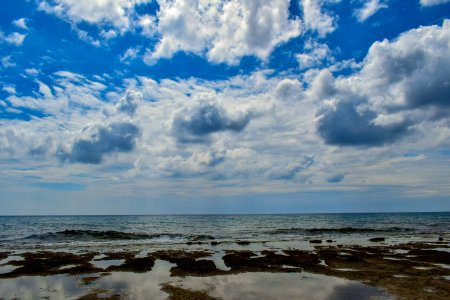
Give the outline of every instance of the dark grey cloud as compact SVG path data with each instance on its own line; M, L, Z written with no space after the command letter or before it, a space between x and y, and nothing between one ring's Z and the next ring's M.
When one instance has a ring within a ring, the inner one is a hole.
M385 44L382 43L378 44L374 44L371 48L364 62L364 67L362 71L370 76L372 80L380 80L385 83L392 84L400 81L413 75L418 70L422 68L426 62L426 55L423 49L407 49L403 51L399 51L400 49L393 44Z
M321 111L318 116L318 120L317 128L320 135L327 144L343 146L378 146L393 142L409 133L410 123L405 121L400 123L380 126L374 123L377 114L370 110L357 111L357 103L349 101L341 101L333 107L329 107Z
M442 26L427 26L405 32L393 41L384 40L373 44L363 62L361 70L348 76L340 76L335 79L329 71L323 71L318 75L309 89L311 97L319 100L332 99L336 104L318 112L317 131L327 144L345 146L378 146L395 142L409 133L413 126L418 127L424 123L450 117L450 46L448 42L450 38L450 21L445 20Z
M405 88L405 98L410 106L414 108L430 105L442 108L449 109L450 107L450 62L446 65L448 66L442 65L436 68L431 77L425 78L416 78L410 81L406 90Z
M450 108L450 45L448 41L450 37L450 23L447 19L442 26L430 26L412 30L403 34L396 40L392 42L385 41L376 43L372 45L363 63L362 76L369 86L377 87L375 96L381 96L390 89L393 96L403 100L401 109L409 109L422 108L426 106ZM391 101L386 99L384 104L388 108Z
M330 183L338 183L344 180L344 179L347 174L345 173L338 173L336 174L331 176L327 178L327 182Z
M234 117L229 115L222 107L215 103L205 102L187 111L186 110L179 113L174 118L172 126L172 132L179 143L200 143L207 142L210 134L222 131L226 131L239 132L245 129L250 120L250 115L247 113Z
M97 164L102 163L103 155L115 152L130 152L135 148L136 140L139 135L139 128L130 123L122 122L117 123L113 123L105 127L99 126L97 129L97 133L90 139L82 139L75 141L70 152L63 152L59 154L61 160L73 163L78 163Z

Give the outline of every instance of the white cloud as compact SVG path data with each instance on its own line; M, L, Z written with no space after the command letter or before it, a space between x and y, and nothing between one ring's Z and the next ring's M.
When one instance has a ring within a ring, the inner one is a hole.
M27 68L26 70L25 68L25 73L31 76L35 76L39 74L39 70L35 68Z
M21 46L23 43L27 35L25 34L21 34L17 32L14 32L4 38L4 39L7 43L12 44L16 46Z
M367 0L361 8L355 10L354 13L360 23L365 21L372 16L381 9L386 8L389 6L385 3L379 1L381 0Z
M448 183L433 183L434 178L448 178L448 164L439 165L438 159L429 158L438 146L449 146L450 135L448 110L449 46L450 23L446 21L443 26L427 26L406 32L394 40L378 42L373 45L358 71L350 75L334 77L330 70L309 70L300 76L278 77L266 70L225 80L209 81L194 78L156 81L147 77L126 78L122 85L113 85L99 77L90 78L63 70L36 82L29 96L10 95L4 100L9 109L31 108L45 113L47 117L22 120L0 120L0 159L14 158L29 165L46 163L37 172L66 179L71 173L82 172L107 179L97 179L111 186L111 178L132 190L153 184L158 191L185 193L192 185L200 194L270 192L290 192L323 190L334 182L333 188L364 189L371 185L402 185L408 190L425 184L438 193L448 193ZM418 159L401 159L410 150L428 154ZM99 152L98 156L89 156L89 147ZM391 162L386 166L379 162ZM106 96L105 91L114 91Z
M24 29L28 29L27 23L27 19L25 18L21 18L16 20L15 20L11 23L17 27Z
M450 2L450 0L420 0L420 4L423 6L432 6L441 4L445 3Z
M93 24L105 24L113 27L121 31L125 31L129 29L135 6L149 2L152 0L40 0L38 8L48 13L54 14L72 23L76 24L84 21Z
M321 44L312 40L305 41L304 52L297 54L296 57L299 63L301 69L306 69L314 67L320 67L324 63L330 63L335 62L330 48L325 44Z
M302 100L303 94L302 96L303 90L302 84L299 80L286 78L286 79L281 80L277 85L275 91L275 97L278 99L285 100L298 101Z
M116 31L111 29L112 30L101 30L100 35L101 36L106 40L115 38L116 36L117 38L117 33Z
M427 26L405 32L393 41L384 40L373 44L363 62L361 71L346 77L335 78L328 74L328 79L317 85L313 84L311 88L317 90L311 94L328 101L324 109L317 112L318 131L327 143L344 146L378 146L398 142L415 131L429 132L447 124L450 118L450 108L449 104L450 94L450 43L450 20L445 20L442 26Z
M15 67L16 65L17 64L13 62L12 59L11 55L7 55L9 56L5 56L1 58L1 62L3 66L4 67L6 68L11 67Z
M138 20L138 25L141 29L141 34L147 37L152 37L156 34L157 30L157 22L156 17L151 15L146 14L141 16L140 16Z
M126 62L131 60L136 59L140 51L140 49L138 48L133 48L131 47L127 49L123 55L119 57L120 61L122 62Z
M10 94L16 94L16 90L14 86L12 85L6 85L3 87L3 91L4 91Z
M160 9L158 13L158 32L161 36L155 50L147 55L146 62L150 63L159 58L167 58L179 51L193 52L200 55L205 54L211 62L225 62L229 64L236 64L241 57L247 55L254 55L264 60L276 46L300 34L300 21L289 19L289 0L227 1L218 1L175 0L177 1L160 1Z
M306 29L317 32L320 37L324 37L335 30L337 26L333 16L322 11L322 6L330 1L332 3L340 1L332 0L301 0L300 4L303 11L303 21Z

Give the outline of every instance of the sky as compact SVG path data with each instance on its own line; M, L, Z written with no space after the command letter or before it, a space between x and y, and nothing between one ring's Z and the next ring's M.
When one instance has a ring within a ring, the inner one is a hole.
M450 0L86 0L7 0L0 3L0 215L31 214L138 214L259 213L450 211Z

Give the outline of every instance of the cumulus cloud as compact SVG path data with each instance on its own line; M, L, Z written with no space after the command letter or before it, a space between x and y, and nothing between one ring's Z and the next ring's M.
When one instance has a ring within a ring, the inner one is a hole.
M265 60L274 47L300 34L300 21L296 19L289 19L289 0L221 1L175 0L177 1L159 1L160 9L158 13L158 31L161 37L154 51L147 53L146 62L151 63L160 58L168 58L178 51L183 51L195 53L201 55L205 53L209 61L220 63L236 64L240 58L246 55L253 55Z
M11 55L8 55L1 58L2 67L3 66L5 68L11 67L15 67L17 63L13 62L12 57Z
M25 73L30 76L35 76L39 74L39 70L35 68L27 68L26 70L25 68Z
M432 6L441 4L445 3L450 2L450 0L420 0L420 4L423 6Z
M381 89L388 83L390 93L395 95L396 101L385 99L379 99L380 104L388 106L399 106L405 108L415 108L421 106L449 106L450 98L450 46L448 42L450 38L450 20L445 20L442 26L429 26L411 30L401 35L396 41L390 42L386 40L373 44L364 62L364 66L361 75L365 78L372 78L371 82L372 88Z
M311 31L317 32L320 37L324 37L335 30L337 25L336 26L334 18L332 15L328 14L322 10L322 6L328 2L339 2L334 0L302 0L300 4L303 12L303 22L306 28Z
M138 27L140 27L142 35L148 37L152 37L156 34L157 30L157 21L155 16L145 14L141 16L140 16L137 22L138 23Z
M78 110L97 109L101 108L104 104L101 100L101 93L107 86L97 81L90 80L81 75L65 71L54 72L54 79L52 87L40 80L35 80L35 84L39 89L34 92L33 96L27 95L11 95L6 98L11 104L17 108L27 108L43 112L47 114L56 115L65 112L67 113L74 110Z
M117 106L117 110L120 112L123 112L131 116L133 116L134 115L139 104L142 100L143 96L141 92L133 90L127 90L125 94L120 100Z
M186 110L183 110L176 114L173 120L172 127L172 132L179 143L201 143L209 141L209 135L213 133L224 131L239 132L245 129L250 121L250 113L241 113L234 115L232 115L221 106L219 104L212 102L203 102L198 105Z
M409 129L409 123L404 121L396 124L391 124L383 126L374 124L377 115L374 111L363 109L358 109L358 102L341 100L335 104L323 109L318 113L317 128L319 133L324 140L328 144L343 146L376 146L390 143L407 134Z
M149 2L152 0L40 0L39 3L38 8L48 13L53 14L74 24L85 22L93 24L105 24L117 29L120 31L128 30L130 27L131 18L134 12L135 6Z
M305 41L304 52L297 54L296 56L300 66L300 69L306 69L314 67L319 67L325 63L332 63L334 60L331 50L326 44L321 44L317 42L310 39L311 40Z
M275 95L277 99L286 100L295 100L300 101L302 96L303 90L302 84L299 80L295 79L289 79L288 78L281 80L277 85L275 91Z
M75 163L98 164L102 162L104 155L119 152L131 152L135 147L137 138L138 138L140 131L138 127L130 123L125 122L111 123L107 126L98 126L96 129L96 133L88 139L79 139L74 142L69 153L62 150L60 151L59 156L62 161L67 161Z
M127 63L132 60L136 59L140 51L140 49L138 48L129 47L124 53L124 54L119 57L120 61L123 62Z
M368 0L367 2L366 0L362 7L359 8L354 11L354 16L356 16L357 20L362 23L372 16L380 10L384 8L388 8L388 5L385 3L379 1L381 0Z
M311 86L309 93L323 99L328 99L328 104L317 113L317 128L320 135L328 144L341 145L353 145L375 146L394 142L409 133L416 124L448 116L450 105L450 43L450 21L445 20L442 26L427 26L405 32L392 42L387 40L375 43L371 46L360 71L347 77L334 78L329 72L322 72Z
M23 43L27 35L16 32L14 32L9 35L4 37L4 40L8 43L17 46L21 46Z
M24 29L28 29L27 23L27 19L25 18L20 18L16 20L15 20L12 22L16 27Z
M2 89L9 94L16 94L16 90L15 86L11 85L4 85Z

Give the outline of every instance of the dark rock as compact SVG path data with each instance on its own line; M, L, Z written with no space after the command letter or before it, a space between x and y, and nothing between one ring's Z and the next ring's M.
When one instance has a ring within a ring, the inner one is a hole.
M2 260L8 257L11 252L0 252L0 260Z
M383 242L387 239L383 238L372 238L368 240L371 242Z
M321 244L322 242L322 240L310 240L309 243L317 244Z
M195 291L174 286L168 284L164 284L161 289L163 291L169 294L170 295L169 299L172 300L187 300L185 299L194 300L215 300L217 299L210 296L204 291Z
M111 260L130 259L135 257L135 255L139 252L112 252L108 253L105 253L105 257L99 258L100 259L95 259L96 261Z
M328 243L332 243L334 241L330 239L329 239L325 241Z
M0 278L14 278L20 276L45 276L59 274L81 274L99 272L104 270L102 269L94 267L90 262L97 253L88 253L79 255L71 253L57 252L50 252L40 251L42 252L28 253L24 253L20 255L25 259L17 261L11 261L7 263L11 265L19 267L10 272L5 274L0 274ZM75 267L69 268L62 268L69 265L75 265Z
M288 269L283 268L286 265L297 267L301 267L307 265L311 265L318 264L320 261L314 253L298 250L284 250L285 255L276 254L274 251L265 250L261 254L265 256L261 257L253 257L257 255L250 251L240 251L228 252L223 258L224 264L234 270L247 271L265 271L288 272ZM291 268L289 271L293 271Z
M206 275L217 274L221 270L218 270L212 260L208 260L200 259L202 260L197 260L190 258L181 258L176 260L177 267L171 268L171 275L174 276L200 275Z
M408 254L416 256L415 260L429 262L433 263L450 264L450 252L435 250L410 250Z
M238 245L250 245L250 242L248 241L240 241L236 242Z
M148 257L134 258L130 258L126 259L124 263L122 265L116 266L111 266L106 269L107 272L115 271L130 272L141 273L150 271L153 267L155 262L155 258L151 256L146 256Z

